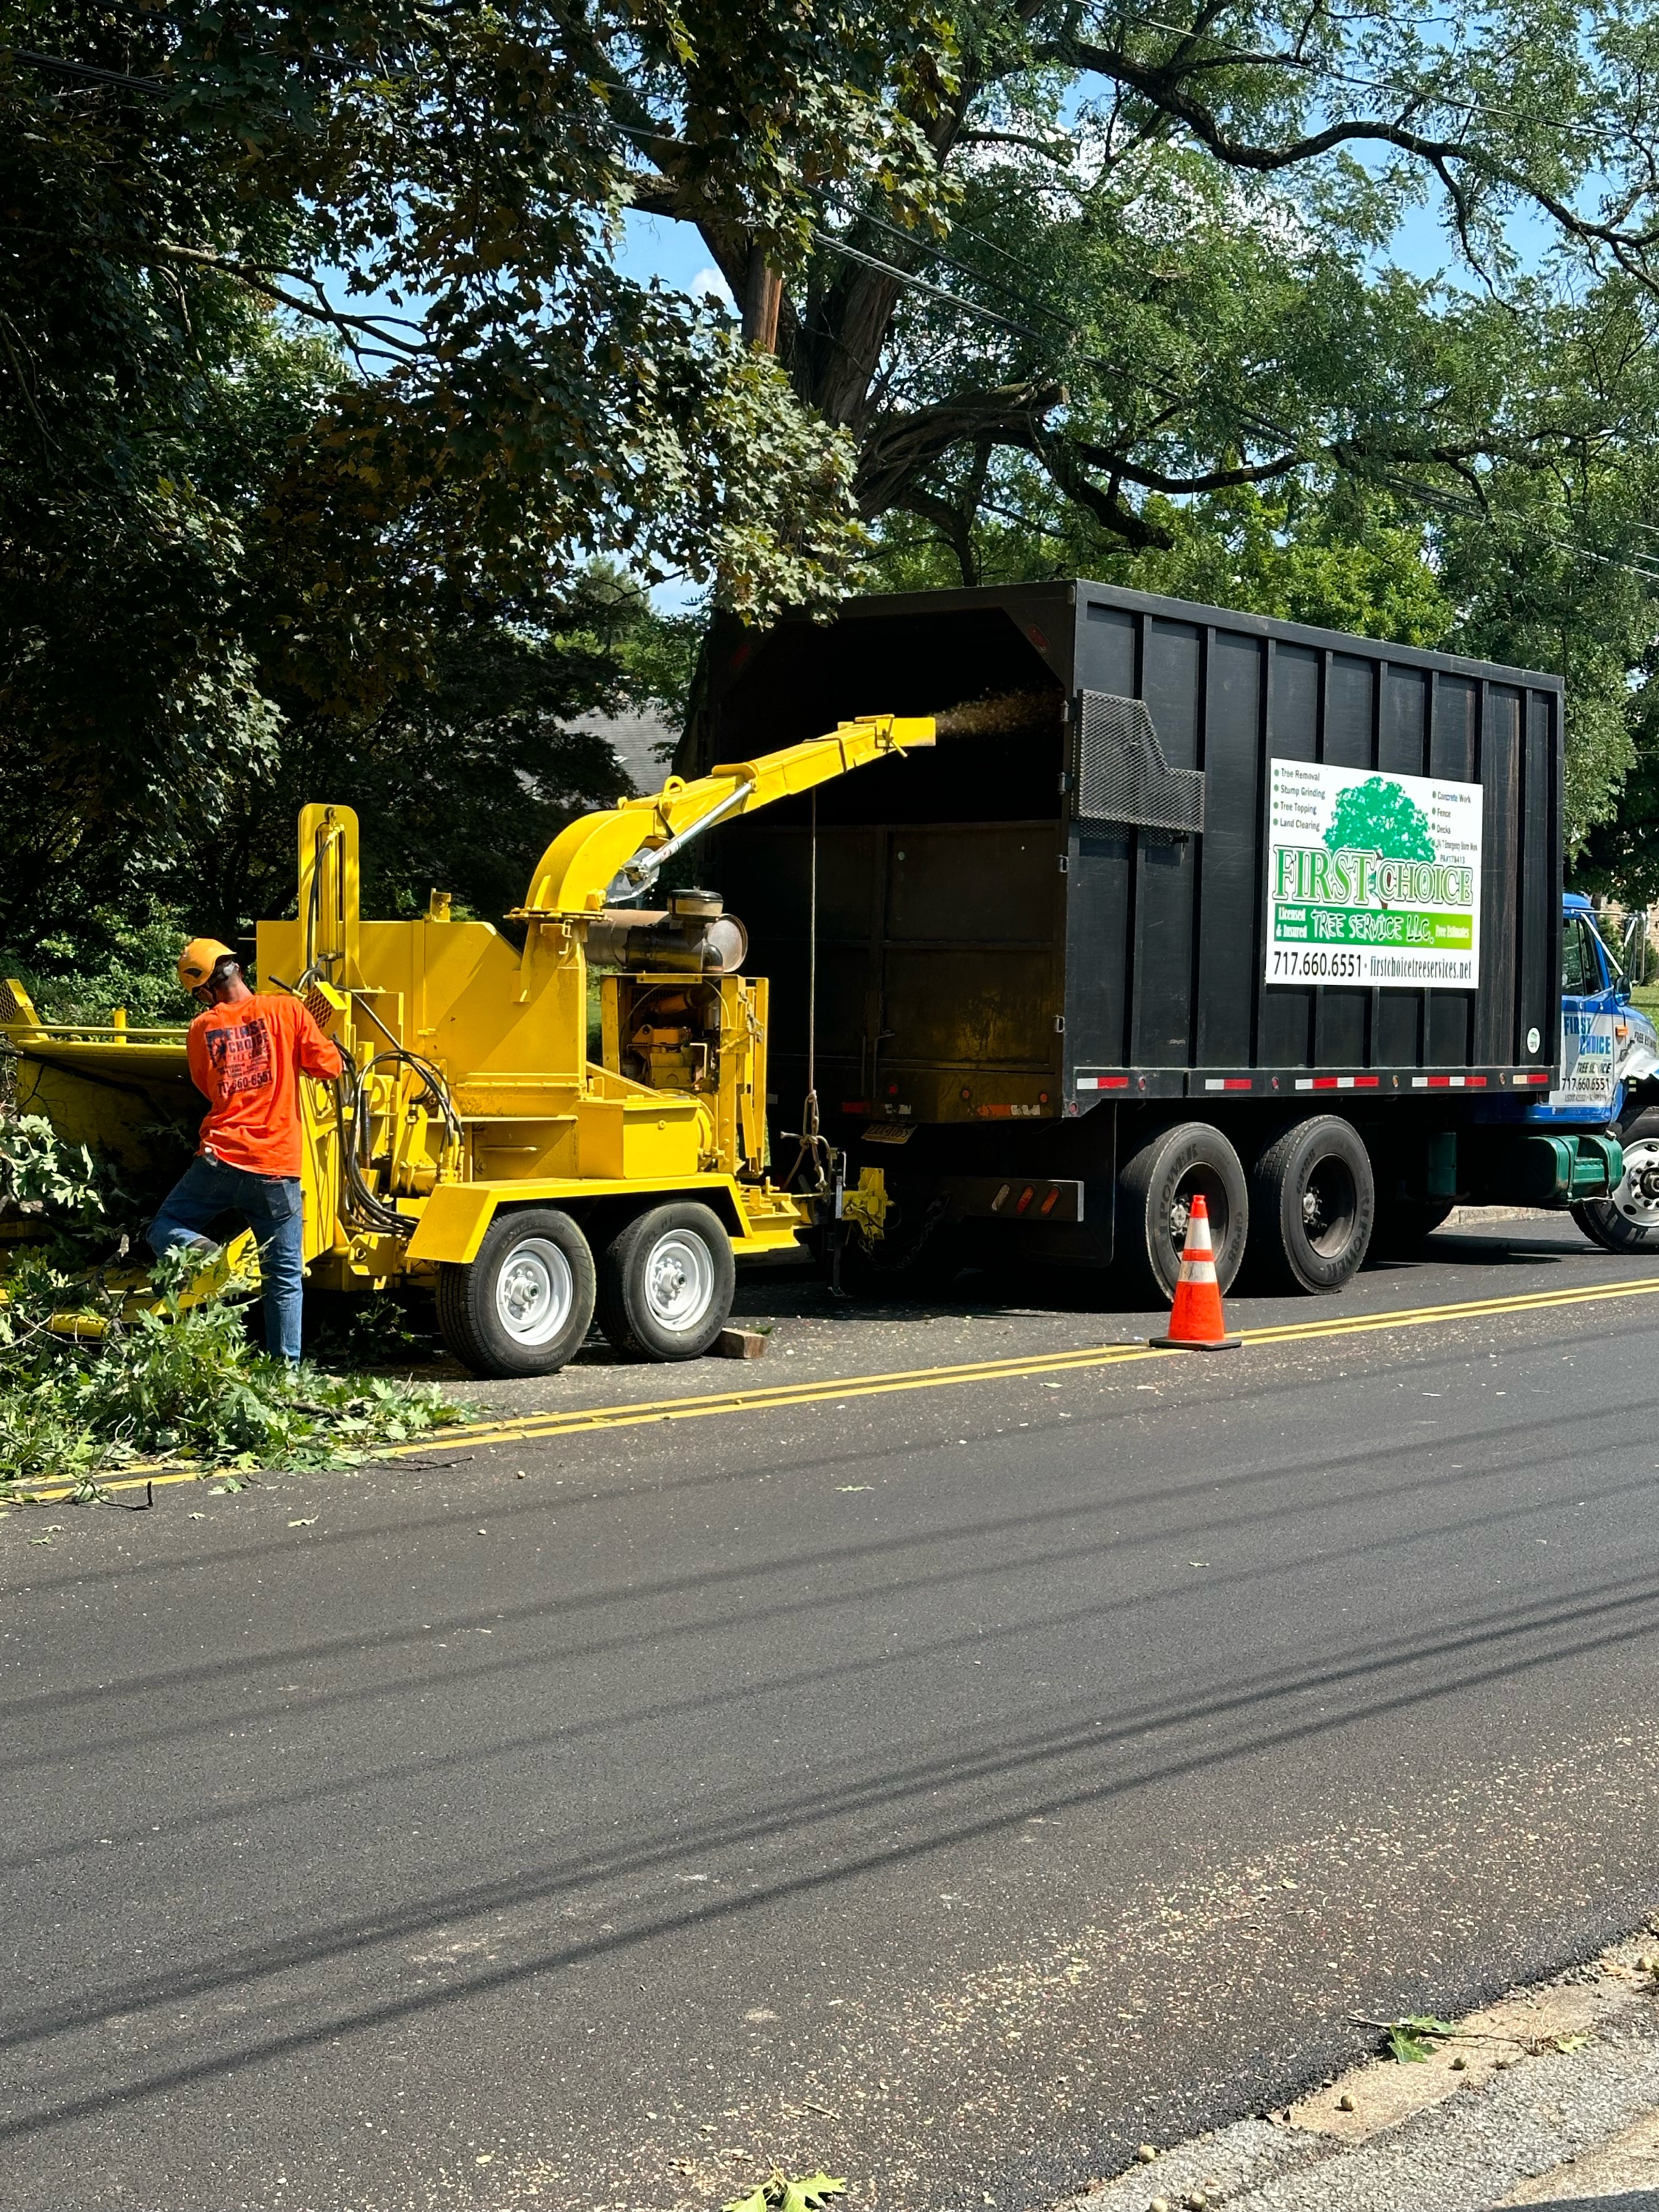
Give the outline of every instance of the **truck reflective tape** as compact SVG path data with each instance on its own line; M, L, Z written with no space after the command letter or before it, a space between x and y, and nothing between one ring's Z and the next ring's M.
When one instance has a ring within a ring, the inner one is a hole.
M1327 1076L1297 1079L1296 1084L1297 1090L1349 1090L1358 1088L1375 1088L1379 1086L1380 1078L1375 1075Z
M1077 1080L1077 1087L1079 1091L1126 1088L1129 1079L1127 1075L1102 1075L1098 1076L1079 1076Z
M1238 1078L1206 1079L1205 1087L1207 1091L1247 1091L1253 1089L1254 1079L1248 1077Z

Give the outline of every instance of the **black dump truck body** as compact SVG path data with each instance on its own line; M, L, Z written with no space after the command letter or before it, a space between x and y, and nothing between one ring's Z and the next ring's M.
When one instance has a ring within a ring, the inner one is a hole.
M830 623L786 621L717 667L703 767L745 757L862 711L940 715L939 747L872 771L720 834L718 878L772 980L780 1153L805 1086L810 1006L817 1090L830 1127L863 1165L878 1160L901 1219L1006 1218L990 1201L1011 1176L1036 1179L1021 1225L1059 1256L1106 1260L1124 1227L1123 1178L1148 1140L1194 1121L1222 1133L1239 1249L1251 1170L1296 1115L1335 1114L1362 1132L1380 1201L1416 1219L1502 1179L1567 1203L1608 1163L1569 1139L1548 1160L1520 1134L1528 1102L1546 1097L1559 1046L1563 708L1560 679L1078 581L851 601ZM1474 1122L1514 1126L1515 1142L1456 1146ZM817 988L809 992L809 919L817 872Z

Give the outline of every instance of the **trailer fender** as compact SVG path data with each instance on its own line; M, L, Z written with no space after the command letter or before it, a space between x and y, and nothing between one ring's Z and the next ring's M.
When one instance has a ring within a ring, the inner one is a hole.
M430 1194L407 1249L411 1260L468 1264L477 1257L497 1206L497 1194L492 1189L475 1184L459 1183L438 1186Z

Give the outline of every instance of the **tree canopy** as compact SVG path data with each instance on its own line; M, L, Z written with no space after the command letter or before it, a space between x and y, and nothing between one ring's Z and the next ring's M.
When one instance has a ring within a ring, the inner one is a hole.
M1259 0L1146 5L996 0L954 15L948 65L911 112L926 140L930 192L825 191L811 240L782 242L776 345L800 397L858 441L854 496L878 533L878 571L914 582L1075 570L1357 628L1561 671L1570 685L1570 812L1576 834L1610 810L1632 756L1627 682L1653 634L1654 301L1659 115L1650 76L1659 28L1607 1L1468 11L1454 21L1401 0L1363 13ZM695 224L741 298L751 242L707 209L667 158L641 175L635 202ZM1405 220L1442 245L1441 272L1409 274L1390 260Z
M863 577L907 583L1074 572L1563 671L1570 696L1570 812L1576 837L1612 815L1642 735L1652 620L1659 27L1606 0L1440 15L1402 0L1361 14L1278 0L791 0L763 10L655 0L284 0L284 4L0 0L0 940L188 886L226 927L280 878L278 817L319 762L364 800L389 896L417 897L450 826L490 791L513 826L456 826L464 893L483 904L557 809L608 795L609 761L572 738L572 719L642 691L640 608L591 580L596 555L623 562L629 588L673 575L704 586L726 623L824 601ZM740 316L627 275L618 249L629 210L693 226L741 304ZM1390 258L1401 221L1439 224L1445 269L1408 275Z

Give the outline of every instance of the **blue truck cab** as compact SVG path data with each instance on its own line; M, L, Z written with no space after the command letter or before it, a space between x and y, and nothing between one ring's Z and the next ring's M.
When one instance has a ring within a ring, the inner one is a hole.
M1527 1119L1537 1124L1609 1129L1620 1139L1624 1154L1623 1177L1609 1197L1583 1201L1571 1209L1582 1230L1606 1249L1625 1251L1659 1243L1659 1037L1648 1017L1632 1004L1627 975L1598 928L1590 901L1583 893L1565 892L1563 900L1560 1069L1547 1099L1528 1109Z

